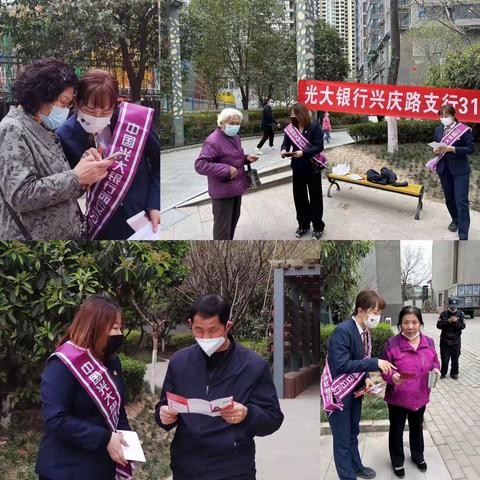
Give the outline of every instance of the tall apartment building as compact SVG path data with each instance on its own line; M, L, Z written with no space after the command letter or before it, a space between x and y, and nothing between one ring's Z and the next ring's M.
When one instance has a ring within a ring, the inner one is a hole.
M355 15L356 9L355 0L318 0L319 18L323 19L337 31L346 44L345 49L352 76L355 74L356 56L356 26Z

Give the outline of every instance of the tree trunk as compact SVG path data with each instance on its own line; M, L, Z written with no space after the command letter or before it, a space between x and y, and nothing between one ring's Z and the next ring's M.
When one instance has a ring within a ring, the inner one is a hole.
M152 363L150 379L150 393L153 394L155 393L155 373L157 360L158 342L158 329L154 328L152 335L152 340L153 344L152 351Z
M388 116L390 117L386 117L387 123L388 141L387 150L389 154L396 154L398 151L398 130L397 117L392 117Z

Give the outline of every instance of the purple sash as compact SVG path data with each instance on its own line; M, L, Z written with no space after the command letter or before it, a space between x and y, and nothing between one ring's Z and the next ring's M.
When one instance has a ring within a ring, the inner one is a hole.
M113 153L122 152L124 156L117 158L110 167L107 177L94 185L87 197L87 226L90 239L94 239L115 212L126 194L134 178L143 153L153 116L153 109L130 103L124 102L119 106L119 117L113 133L113 142L107 152L107 156Z
M307 148L311 146L310 142L306 139L302 133L291 123L285 127L284 131L293 143L298 146L301 150L305 150ZM322 167L326 167L327 159L323 153L320 153L312 158L319 163Z
M458 123L455 127L442 138L441 143L445 143L449 146L453 145L466 131L470 130L470 127L460 123ZM428 161L425 166L429 168L433 171L436 171L438 163L446 152L443 152L434 158Z
M343 411L343 398L353 391L364 377L365 372L343 374L334 379L332 377L327 356L324 369L321 378L320 391L324 410L329 414L337 410ZM370 333L367 328L365 335L367 340L367 351L364 358L366 359L371 357L371 350L372 346Z
M115 432L117 428L119 418L121 402L121 397L119 392L107 369L95 359L88 349L81 348L69 341L59 347L51 356L57 356L67 367L92 399L105 419L111 430ZM116 480L132 478L132 465L130 461L126 467L116 464Z

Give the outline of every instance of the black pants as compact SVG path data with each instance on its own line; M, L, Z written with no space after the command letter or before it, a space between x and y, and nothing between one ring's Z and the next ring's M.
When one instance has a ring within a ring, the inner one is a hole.
M459 358L461 350L461 344L450 345L445 342L441 341L440 340L441 363L441 374L445 376L448 372L449 363L451 358L451 366L450 375L458 375L459 371Z
M213 232L213 240L233 240L236 227L240 216L241 208L241 204L242 196L216 200L212 198L212 207L214 219Z
M263 136L261 140L257 146L258 149L262 148L268 138L269 142L269 146L272 147L274 142L274 129L272 125L265 127L262 128Z
M323 215L323 203L321 177L321 173L308 175L304 175L293 173L293 194L299 228L309 229L312 222L315 231L323 231L325 226L322 219Z
M254 469L252 472L248 472L244 474L238 476L230 477L222 479L223 480L256 480L256 473ZM195 480L194 477L180 477L177 475L173 474L173 480Z
M412 460L417 464L424 462L423 417L424 419L425 405L417 411L413 411L399 406L388 404L390 425L389 436L389 448L390 456L393 467L402 467L404 463L405 458L403 446L403 434L406 420L408 416L409 432L409 441Z
M463 175L452 175L446 165L443 173L439 175L442 187L444 192L446 205L452 219L458 226L458 234L460 240L468 240L468 236L470 223L469 204L469 174Z

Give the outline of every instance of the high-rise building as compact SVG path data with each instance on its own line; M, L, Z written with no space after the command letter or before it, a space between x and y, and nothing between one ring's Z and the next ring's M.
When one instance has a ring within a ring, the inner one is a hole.
M356 9L355 0L318 0L319 18L323 19L337 31L340 36L345 42L345 53L347 56L350 67L351 75L355 76L356 54L356 26L355 15Z

